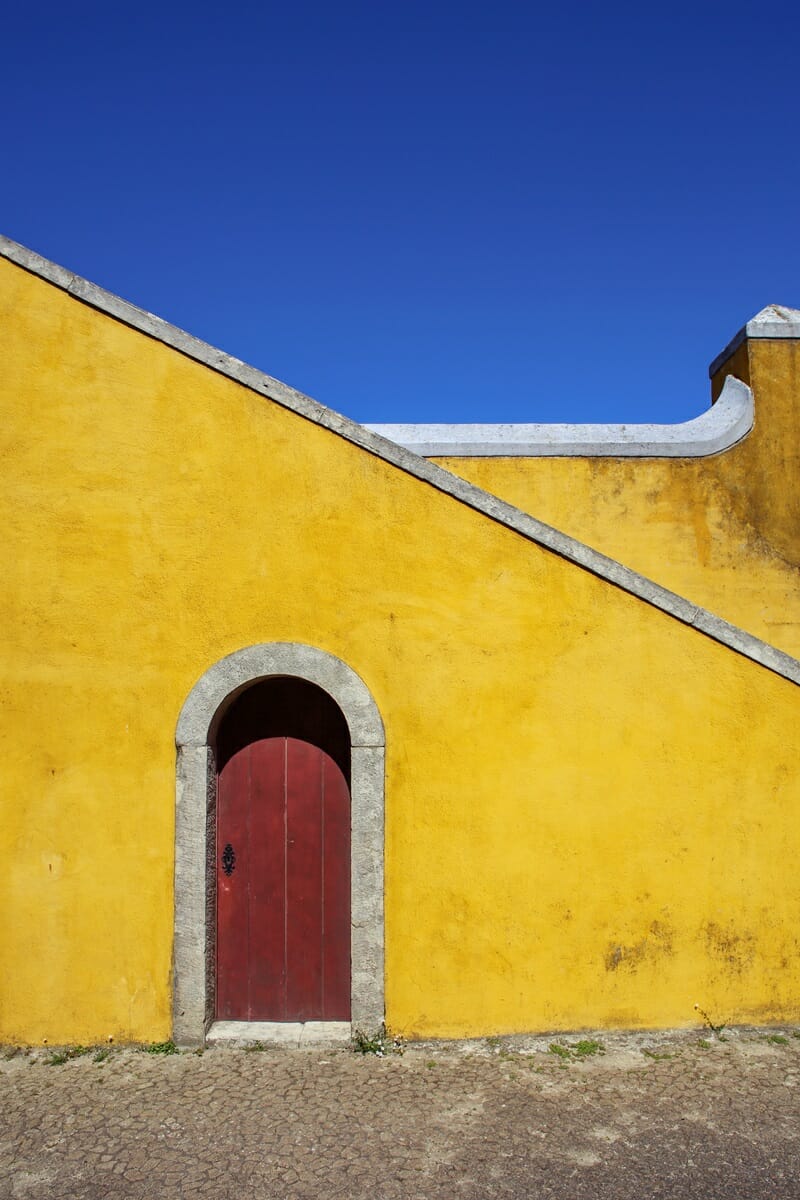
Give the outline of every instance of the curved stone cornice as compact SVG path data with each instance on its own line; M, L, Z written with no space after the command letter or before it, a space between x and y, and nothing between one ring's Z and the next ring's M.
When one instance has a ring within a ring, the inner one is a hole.
M366 427L423 457L703 457L727 450L745 437L754 425L754 404L751 389L733 376L728 376L719 399L710 409L694 419L674 424L559 424L537 423L481 424L376 424Z

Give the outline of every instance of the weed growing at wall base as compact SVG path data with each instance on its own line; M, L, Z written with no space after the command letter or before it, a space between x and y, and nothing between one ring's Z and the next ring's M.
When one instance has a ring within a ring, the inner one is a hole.
M726 1027L724 1023L717 1025L713 1023L710 1017L696 1002L694 1006L695 1011L698 1012L703 1021L704 1026L721 1041L727 1040L723 1035L723 1031Z
M172 1040L144 1045L141 1049L146 1053L156 1055L171 1055L178 1054L179 1050Z
M79 1045L65 1048L59 1051L53 1051L48 1059L45 1060L45 1065L51 1066L62 1065L72 1059L80 1057L89 1053L89 1048L85 1047Z
M581 1060L599 1054L605 1053L605 1048L602 1042L594 1039L583 1039L575 1043L550 1043L549 1052L557 1056L564 1062Z
M359 1029L354 1030L352 1041L353 1050L357 1053L374 1055L378 1057L383 1057L391 1054L402 1055L404 1051L404 1043L401 1039L392 1035L387 1029L385 1025L381 1025L378 1031L371 1035Z

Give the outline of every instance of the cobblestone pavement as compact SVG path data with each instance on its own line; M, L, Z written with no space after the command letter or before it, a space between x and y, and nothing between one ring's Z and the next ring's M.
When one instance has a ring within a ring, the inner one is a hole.
M8 1052L0 1061L0 1197L40 1200L147 1200L291 1198L398 1200L512 1197L688 1198L800 1198L800 1030L734 1030L719 1040L710 1034L602 1036L606 1052L596 1051L589 1035L564 1040L557 1054L546 1039L505 1039L463 1044L415 1044L400 1055L362 1056L349 1051L216 1049L165 1056L137 1050L91 1051L63 1063L48 1065L55 1052Z

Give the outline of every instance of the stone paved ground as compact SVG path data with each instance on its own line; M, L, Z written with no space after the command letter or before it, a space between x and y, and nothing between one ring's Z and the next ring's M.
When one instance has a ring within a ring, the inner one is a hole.
M800 1030L738 1030L700 1040L698 1034L604 1037L606 1052L565 1058L548 1050L548 1040L514 1039L465 1044L418 1044L389 1057L359 1056L350 1051L216 1050L163 1056L132 1050L113 1051L100 1062L96 1050L59 1065L47 1065L52 1052L17 1053L0 1060L0 1197L4 1200L146 1200L293 1198L423 1200L519 1197L751 1200L800 1196Z

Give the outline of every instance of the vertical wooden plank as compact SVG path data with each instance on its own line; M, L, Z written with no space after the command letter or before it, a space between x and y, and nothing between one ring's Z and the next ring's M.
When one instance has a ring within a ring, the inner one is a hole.
M216 865L217 881L217 953L216 1016L224 1020L248 1019L248 982L249 856L247 814L249 807L250 773L250 750L246 747L225 764L218 781ZM228 846L232 849L225 855Z
M250 832L248 1017L252 1020L286 1020L285 862L286 838L286 738L279 737L259 740L251 744Z
M287 737L286 778L287 816L286 949L287 986L286 1021L322 1020L322 753L314 745Z
M323 836L323 909L322 913L323 975L323 1020L350 1020L351 964L350 909L350 796L346 781L340 769L330 756L322 754L323 808L324 815Z

